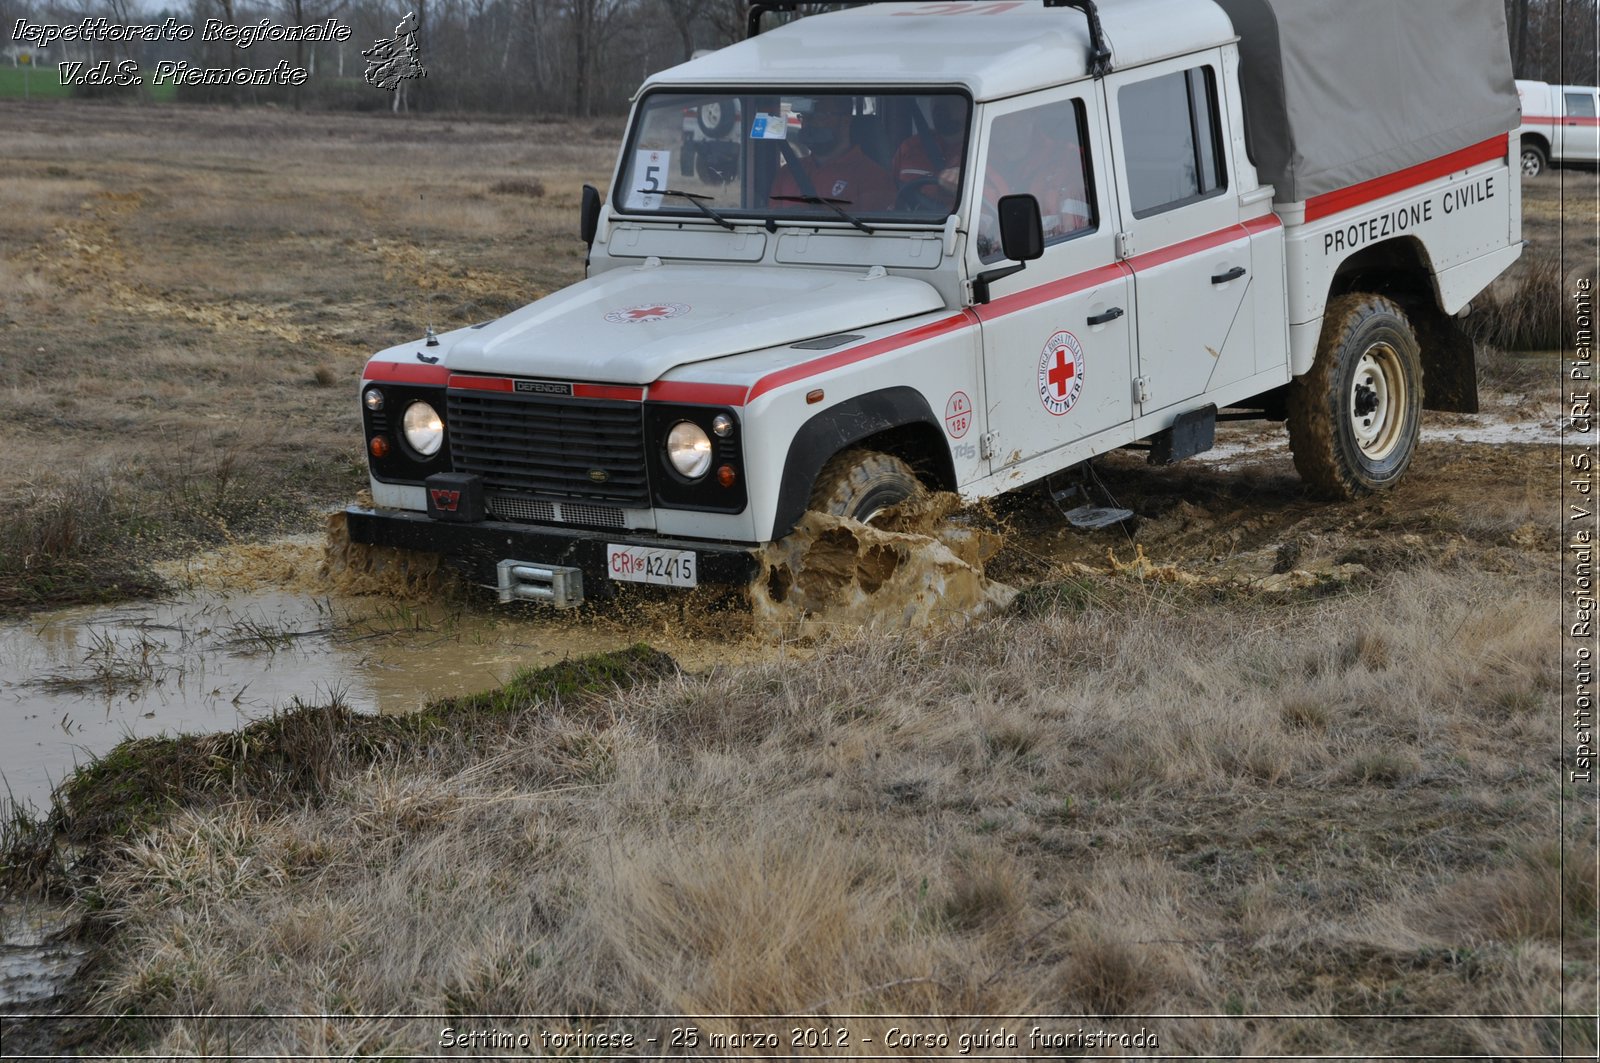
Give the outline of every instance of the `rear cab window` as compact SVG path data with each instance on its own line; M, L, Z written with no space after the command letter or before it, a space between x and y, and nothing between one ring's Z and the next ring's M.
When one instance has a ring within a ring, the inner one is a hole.
M1131 209L1135 219L1149 217L1222 194L1229 184L1224 158L1215 75L1211 67L1197 67L1122 86L1118 95L1123 151Z

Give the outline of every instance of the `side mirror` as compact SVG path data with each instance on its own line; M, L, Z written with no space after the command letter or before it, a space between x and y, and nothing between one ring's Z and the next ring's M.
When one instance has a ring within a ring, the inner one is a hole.
M602 204L601 193L591 185L584 185L582 191L582 199L580 229L580 236L587 246L592 247L596 237Z
M1031 193L1003 196L997 204L1001 239L1002 253L1015 264L984 271L972 280L973 297L978 304L987 304L990 300L990 284L1025 270L1027 262L1039 259L1044 253L1044 237L1041 212L1037 199Z
M998 209L1002 248L1005 257L1018 262L1032 261L1041 257L1044 250L1044 238L1041 209L1036 198L1031 193L1003 196L998 203Z

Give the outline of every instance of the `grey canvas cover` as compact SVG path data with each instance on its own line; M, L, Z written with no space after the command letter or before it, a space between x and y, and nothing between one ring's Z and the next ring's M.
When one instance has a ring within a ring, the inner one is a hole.
M1216 0L1240 35L1241 77L1248 146L1262 182L1274 184L1279 202L1295 202L1395 172L1506 133L1520 125L1520 109L1510 60L1503 0Z

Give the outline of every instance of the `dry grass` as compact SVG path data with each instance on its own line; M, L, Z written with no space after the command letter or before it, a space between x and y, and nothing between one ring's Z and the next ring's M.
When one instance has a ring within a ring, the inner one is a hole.
M114 933L94 1004L115 1011L532 1013L1079 1013L1541 1013L1561 1010L1562 944L1576 957L1593 948L1594 854L1571 844L1562 870L1544 752L1558 742L1557 683L1547 666L1556 615L1546 586L1461 571L1406 573L1365 591L1323 601L1240 604L1230 610L1172 588L1093 584L1092 601L1004 619L926 642L888 637L836 646L815 660L687 676L555 710L545 695L506 695L504 714L457 727L458 735L304 778L195 795L111 854L92 891ZM1304 1019L1280 1023L1151 1019L1165 1053L1551 1052L1557 1027L1537 1021ZM250 1053L401 1052L437 1043L437 1024L300 1021L230 1025L231 1044ZM141 1048L176 1055L220 1034L202 1019L123 1029ZM1593 997L1593 972L1567 967L1568 1008ZM1588 809L1568 806L1574 838L1593 830ZM706 1020L707 1031L761 1030L761 1023ZM958 1033L972 1024L924 1019L913 1028ZM892 1020L848 1023L877 1037Z
M53 841L86 847L74 881L109 947L85 1006L126 1011L440 1014L785 1011L816 1013L1306 1013L1304 1020L1157 1022L1163 1053L1550 1054L1560 1027L1540 1021L1325 1020L1324 1014L1546 1013L1593 1004L1594 972L1562 960L1593 953L1594 853L1569 840L1563 861L1550 761L1559 726L1553 586L1555 500L1539 481L1547 453L1454 446L1426 450L1395 492L1344 507L1311 507L1294 477L1106 464L1118 494L1139 497L1139 543L1198 572L1254 555L1363 562L1381 575L1316 593L1270 596L1085 577L1032 590L1010 617L927 641L887 636L835 646L816 659L668 679L616 697L575 699L526 681L405 725L310 709L243 733L126 748L78 780L75 820L6 825L15 870L49 875ZM602 178L613 152L585 126L5 103L8 159L0 221L0 325L8 334L0 407L28 480L0 530L0 609L144 590L137 573L108 565L234 536L305 527L364 482L353 383L366 355L425 327L479 322L578 277L577 188ZM195 1019L96 1030L99 1050L323 1055L430 1051L437 1026L360 1020L225 1023ZM1030 578L1075 555L1022 533L1012 570ZM1530 185L1530 236L1545 241L1564 208ZM1489 361L1488 382L1518 392L1545 369ZM1056 535L1060 517L1045 503L1017 522ZM1570 803L1572 839L1593 836L1591 811ZM915 1029L959 1033L963 1024L925 1019Z
M1474 312L1467 320L1469 331L1479 343L1510 351L1542 351L1562 349L1569 343L1569 296L1572 289L1558 260L1541 257L1519 265L1514 272L1490 288L1474 305Z
M349 500L365 482L354 390L358 369L372 352L425 330L480 322L580 277L583 247L576 237L579 190L584 181L602 182L614 149L564 124L286 114L265 110L4 103L8 163L0 186L0 326L9 338L0 362L0 416L13 430L7 442L29 479L1 490L0 543L28 539L51 518L50 502L89 474L115 498L146 559L231 537L314 529L324 509ZM129 535L107 533L78 541L79 578L61 567L39 578L11 550L0 561L0 609L32 608L149 588L153 580L130 580ZM81 572L115 573L86 583ZM489 194L496 181L516 194Z

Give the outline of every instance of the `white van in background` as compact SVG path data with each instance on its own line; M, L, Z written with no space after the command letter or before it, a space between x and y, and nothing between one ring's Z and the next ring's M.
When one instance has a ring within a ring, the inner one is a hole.
M1522 124L1518 131L1521 145L1521 167L1524 178L1538 177L1551 164L1595 164L1600 161L1600 98L1595 87L1553 85L1543 82L1517 80L1516 85L1522 104Z

